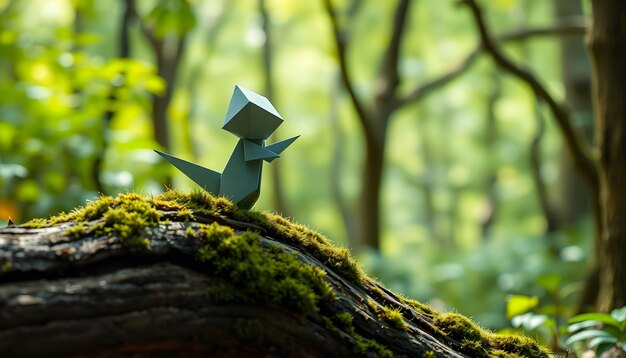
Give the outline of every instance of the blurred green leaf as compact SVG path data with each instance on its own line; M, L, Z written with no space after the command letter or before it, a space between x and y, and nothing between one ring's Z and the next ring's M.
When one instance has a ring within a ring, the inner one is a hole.
M549 293L556 293L561 283L561 277L559 274L555 273L551 273L551 274L542 275L537 279L537 283L542 287L546 289Z
M40 190L35 180L28 179L19 183L17 190L17 197L19 201L26 202L33 202L37 200L40 194Z
M571 333L576 332L582 329L598 326L600 322L594 321L580 321L582 322L573 323L568 325L567 330L567 331Z
M565 344L570 345L576 342L587 340L600 337L604 337L608 338L612 337L610 334L602 330L595 329L593 330L585 330L577 333L573 335L566 340Z
M575 323L585 321L592 321L604 323L618 328L620 327L619 323L610 315L605 313L586 313L579 315L575 316L569 319L568 323Z
M623 307L614 309L610 314L612 318L616 320L618 322L622 323L626 321L626 306Z
M0 177L7 179L10 179L14 177L25 178L28 174L28 169L22 165L16 164L0 164Z
M179 36L182 36L194 28L196 23L196 19L193 13L191 6L187 0L160 0L157 4L147 16L148 21L154 25L156 36L163 37L169 33L173 33Z
M554 322L548 316L542 315L536 315L529 312L524 314L513 317L511 322L514 327L521 327L528 331L534 330L539 327L545 325L548 327L554 326Z

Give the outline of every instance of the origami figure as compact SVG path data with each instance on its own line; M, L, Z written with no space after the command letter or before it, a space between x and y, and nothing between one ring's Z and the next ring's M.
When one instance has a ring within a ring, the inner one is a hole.
M250 209L259 197L262 171L262 160L270 162L279 157L284 150L300 136L293 137L267 146L263 143L278 127L284 121L267 98L236 85L222 128L232 133L240 138L222 174L217 172L159 151L154 150L160 155L208 192L214 194L228 197L241 208Z

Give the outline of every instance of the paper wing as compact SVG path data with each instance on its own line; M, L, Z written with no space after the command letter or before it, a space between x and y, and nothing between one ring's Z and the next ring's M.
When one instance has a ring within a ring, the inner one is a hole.
M212 170L184 160L159 151L155 150L159 155L168 161L205 190L215 195L219 195L221 176L221 174Z

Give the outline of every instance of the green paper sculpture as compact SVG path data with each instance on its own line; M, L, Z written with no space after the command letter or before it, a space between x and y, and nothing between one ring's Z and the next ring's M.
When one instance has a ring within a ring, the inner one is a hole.
M275 159L292 143L300 136L294 137L266 146L264 142L278 127L284 121L267 98L236 85L222 128L240 138L222 174L215 171L156 150L157 153L181 171L205 190L215 195L226 196L242 208L250 209L257 200L260 194L262 167L263 160L270 163Z

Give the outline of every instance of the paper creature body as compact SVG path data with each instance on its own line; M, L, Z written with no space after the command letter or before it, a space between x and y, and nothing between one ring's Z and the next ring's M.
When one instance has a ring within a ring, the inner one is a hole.
M240 138L222 174L215 171L156 150L156 152L204 189L215 195L226 196L242 208L249 209L253 206L260 194L262 167L263 160L271 163L275 159L292 143L300 136L294 137L265 146L265 141L276 129L284 121L267 98L236 85L222 128L232 133Z

